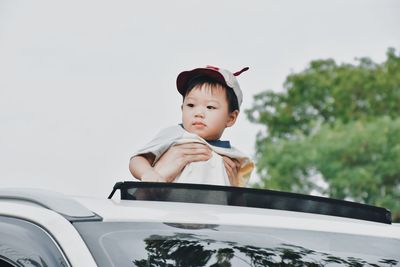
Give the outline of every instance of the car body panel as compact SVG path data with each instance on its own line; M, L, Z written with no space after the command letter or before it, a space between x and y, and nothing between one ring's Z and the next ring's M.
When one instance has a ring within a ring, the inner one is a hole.
M204 248L215 234L222 235L222 239L216 239L214 245L227 250L231 242L236 242L235 237L249 236L247 240L241 244L245 246L251 244L258 237L263 237L258 241L261 249L275 249L276 253L285 248L283 243L271 248L270 240L275 237L280 240L285 240L294 246L302 246L306 249L314 249L322 257L336 246L342 249L328 255L338 255L349 248L349 255L359 255L369 257L371 251L371 257L378 259L389 259L391 266L397 266L400 261L396 253L400 243L400 225L311 213L274 209L214 204L144 200L124 200L89 197L66 196L62 205L68 205L70 199L79 210L80 218L73 209L66 214L59 209L53 209L36 201L7 195L6 198L0 198L0 215L25 220L40 227L51 236L65 256L71 266L76 267L108 266L109 259L117 255L125 249L131 250L134 244L144 244L148 242L158 242L171 241L168 231L172 230L176 238L172 240L179 245L181 233L187 236L181 241L200 242ZM116 226L107 236L117 244L107 243L114 255L106 256L106 259L97 255L110 253L98 241L105 240L101 232L103 227ZM191 239L195 234L196 228L206 226L203 232L207 237L204 241ZM146 264L147 257L138 258L131 258L123 264L131 264L134 259ZM157 240L151 239L156 228L160 228L161 239ZM144 232L138 230L138 225L150 231L148 236L143 236ZM355 240L359 247L351 248L351 244L345 241ZM123 243L118 243L124 236L132 238ZM94 230L95 226L99 231L97 236ZM81 208L87 209L89 216L86 211L82 213ZM224 234L224 229L228 229L228 234ZM147 252L142 248L142 256ZM48 203L52 199L42 200ZM90 247L90 242L97 245ZM125 233L123 227L128 227Z
M149 201L114 200L87 198L77 198L76 200L103 218L103 221L120 221L155 222L190 223L228 225L281 228L332 232L370 236L393 238L400 239L400 228L392 224L386 224L361 220L314 214L286 211L255 208L215 205L190 203L186 203Z
M7 216L22 219L28 221L37 225L47 232L57 243L66 257L71 266L78 267L93 267L97 266L93 258L84 242L72 224L59 214L44 208L30 204L24 204L23 202L15 203L2 200L0 203L0 214L3 216Z

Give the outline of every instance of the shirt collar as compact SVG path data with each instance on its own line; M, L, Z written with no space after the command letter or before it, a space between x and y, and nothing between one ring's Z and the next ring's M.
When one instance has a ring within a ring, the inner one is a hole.
M209 144L213 146L224 148L231 148L230 142L229 141L213 140L206 140L208 143Z
M204 140L209 144L213 146L224 148L231 148L230 142L229 141L225 141L224 139L224 141L217 139L219 140ZM184 129L183 124L179 124L183 129Z

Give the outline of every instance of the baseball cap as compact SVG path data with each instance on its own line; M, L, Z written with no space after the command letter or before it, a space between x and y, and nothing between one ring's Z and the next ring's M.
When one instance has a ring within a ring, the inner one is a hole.
M184 71L179 74L176 82L179 93L184 97L187 89L187 86L190 80L196 77L205 76L213 78L216 81L228 87L232 88L237 98L239 106L241 105L243 99L243 95L238 82L236 76L240 75L242 72L247 71L250 67L246 67L239 71L233 73L227 70L212 66L207 66L204 68L198 68L188 71Z

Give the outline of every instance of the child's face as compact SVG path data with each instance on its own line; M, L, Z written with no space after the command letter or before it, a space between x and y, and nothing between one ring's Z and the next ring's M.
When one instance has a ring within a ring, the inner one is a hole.
M213 86L206 84L205 84L194 87L184 99L182 107L182 120L184 128L189 132L194 133L207 140L215 140L220 138L225 128L232 126L235 122L238 114L238 110L229 113L228 108L228 104L225 89L221 86Z

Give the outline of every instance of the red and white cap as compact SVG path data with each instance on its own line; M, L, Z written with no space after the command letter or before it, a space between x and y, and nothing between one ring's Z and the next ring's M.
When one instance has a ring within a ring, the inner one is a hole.
M199 76L205 76L213 78L216 81L228 87L232 88L237 98L239 106L241 105L243 99L243 95L238 82L236 76L240 75L242 72L247 71L250 67L246 67L239 71L233 73L227 70L216 67L211 66L207 66L204 68L198 68L188 71L184 71L179 74L176 81L178 90L181 95L185 96L187 88L188 82L193 78Z

